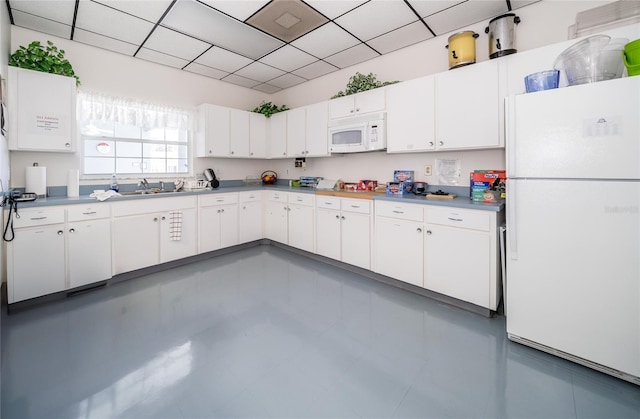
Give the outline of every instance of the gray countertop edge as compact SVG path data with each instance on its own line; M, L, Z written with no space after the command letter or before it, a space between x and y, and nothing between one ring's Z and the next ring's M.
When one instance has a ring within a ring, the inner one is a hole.
M153 199L161 197L168 198L168 197L189 196L221 193L251 191L256 190L276 190L288 192L294 192L315 194L316 190L311 188L293 188L286 185L271 185L267 186L235 186L218 188L213 190L209 189L193 191L188 191L172 193L137 195L130 195L110 198L104 201L99 201L86 195L73 198L63 196L59 197L51 197L39 198L35 201L18 203L18 209L52 206L97 203L119 202L142 199ZM495 203L473 202L467 197L463 197L459 196L450 200L448 199L436 200L410 194L399 196L393 196L381 194L377 194L372 198L375 200L394 201L439 206L463 208L499 212L505 209L505 205L504 200Z

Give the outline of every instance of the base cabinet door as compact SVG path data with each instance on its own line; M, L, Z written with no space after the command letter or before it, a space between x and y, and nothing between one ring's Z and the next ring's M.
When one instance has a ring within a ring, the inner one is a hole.
M310 206L297 205L289 204L288 211L288 244L293 247L301 249L310 252L314 252L314 208Z
M114 275L139 269L158 264L159 262L159 216L154 214L143 214L134 216L120 217L113 220L112 229L113 227L113 271Z
M16 231L15 239L8 244L8 302L13 303L65 290L65 237L63 224L55 224Z
M261 239L263 238L263 224L262 220L263 214L262 210L263 206L262 201L255 201L251 202L244 202L240 205L239 214L239 243L245 243Z
M341 260L341 223L340 216L341 214L339 210L334 210L318 208L316 212L316 221L317 225L316 230L316 253L323 256L336 260Z
M268 201L265 220L265 232L268 239L285 244L287 244L288 234L287 235L288 229L287 223L288 217L288 208L286 202Z
M484 307L490 307L490 281L492 260L491 255L491 240L488 232L431 224L425 224L425 288L465 301Z
M371 216L367 214L362 214L343 212L341 217L342 231L342 261L346 263L366 269L371 269L370 257L371 251L370 242L371 244Z
M238 204L234 204L221 207L220 228L220 247L224 248L236 245L239 243L238 223Z
M376 263L376 272L417 286L423 287L423 267L422 263L423 257L423 224L412 221L381 217L376 217L375 235L376 249L375 255Z
M163 212L159 216L160 227L159 231L160 237L160 263L171 261L195 255L196 253L197 221L195 208L189 208L180 210Z
M103 219L70 223L67 229L69 289L105 280L111 278L111 223L109 219Z

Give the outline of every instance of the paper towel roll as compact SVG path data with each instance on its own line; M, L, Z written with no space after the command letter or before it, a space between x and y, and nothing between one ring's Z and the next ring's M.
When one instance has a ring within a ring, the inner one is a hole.
M73 169L68 171L67 186L67 197L79 197L79 170Z
M26 168L26 192L31 192L35 193L39 196L46 196L46 167L38 166L35 166Z

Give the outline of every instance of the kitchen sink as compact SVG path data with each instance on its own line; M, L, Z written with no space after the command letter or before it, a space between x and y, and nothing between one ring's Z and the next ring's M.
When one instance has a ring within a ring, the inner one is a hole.
M122 196L142 195L165 194L170 193L178 193L177 191L173 190L137 190L135 191L131 191L119 192Z

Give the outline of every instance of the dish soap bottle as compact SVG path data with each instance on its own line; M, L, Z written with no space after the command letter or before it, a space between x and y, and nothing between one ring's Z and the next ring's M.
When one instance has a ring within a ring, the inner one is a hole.
M117 192L119 191L119 188L116 175L117 174L113 174L111 179L110 190Z

